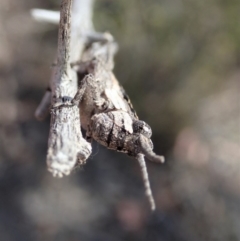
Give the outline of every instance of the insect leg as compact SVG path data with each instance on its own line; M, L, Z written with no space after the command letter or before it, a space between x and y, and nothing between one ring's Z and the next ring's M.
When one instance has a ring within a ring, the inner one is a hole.
M88 124L87 129L86 136L86 140L91 143L92 141L92 132L90 127Z
M150 142L151 140L147 138L141 134L140 133L139 142L141 149L142 152L150 161L160 163L164 163L164 161L165 161L163 156L160 156L153 152L152 147L153 146L149 144L152 142Z
M96 106L100 111L105 112L111 111L114 110L114 107L111 101L107 100L103 99L105 98L100 97L99 100L94 102Z
M136 158L138 161L141 168L142 175L144 183L146 196L147 196L150 203L151 209L151 210L155 210L156 206L155 207L155 202L153 197L152 192L150 185L147 169L143 154L138 154L136 157Z
M73 106L74 105L79 105L80 101L81 101L87 86L87 81L89 77L87 74L80 82L77 93L75 95L71 102Z

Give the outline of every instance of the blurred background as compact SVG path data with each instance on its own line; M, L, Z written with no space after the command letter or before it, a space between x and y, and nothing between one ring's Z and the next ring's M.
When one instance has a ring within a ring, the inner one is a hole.
M34 112L47 86L51 73L51 66L56 52L57 36L57 26L35 22L29 14L31 8L59 9L60 0L43 1L39 0L1 0L0 17L0 241L52 241L118 241L122 240L137 241L236 241L240 240L240 102L239 94L240 86L240 2L236 0L214 0L210 1L182 0L96 0L94 12L94 24L98 31L110 31L119 43L119 52L116 57L115 73L129 95L140 118L150 124L153 130L154 151L165 156L167 162L163 165L147 163L152 187L157 206L156 212L151 213L145 193L138 163L125 155L108 150L95 143L92 155L85 166L68 177L56 179L47 171L45 161L49 128L49 118L43 122L35 121Z

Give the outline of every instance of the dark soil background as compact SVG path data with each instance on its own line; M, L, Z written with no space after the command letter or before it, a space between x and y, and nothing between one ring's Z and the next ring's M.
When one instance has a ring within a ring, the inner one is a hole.
M0 15L0 241L123 241L240 241L240 30L240 2L236 0L223 1L223 0L202 1L186 0L97 0L95 5L94 24L98 31L109 31L115 36L120 48L116 60L115 74L131 97L140 118L150 124L153 130L154 149L157 153L166 155L165 165L147 164L157 208L155 213L151 212L145 195L139 167L137 162L124 155L106 149L95 143L93 154L84 167L77 170L71 175L62 179L54 179L46 169L45 161L49 128L49 118L43 122L39 122L34 119L34 112L47 86L51 73L51 66L56 52L57 36L57 26L34 22L29 13L31 8L59 9L60 1L24 0L1 0Z

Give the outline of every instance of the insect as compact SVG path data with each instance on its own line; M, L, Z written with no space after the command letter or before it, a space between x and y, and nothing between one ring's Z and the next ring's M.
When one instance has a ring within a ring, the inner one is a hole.
M111 71L105 67L103 62L99 59L95 58L88 63L88 67L85 62L85 70L88 74L80 81L79 93L74 98L79 100L75 103L80 103L81 121L82 126L87 132L87 140L93 139L110 149L126 153L131 156L135 157L140 153L145 155L151 161L160 163L164 162L164 158L155 154L152 150L153 148L153 144L151 140L152 132L151 127L146 123L139 119L134 109L128 96Z
M87 61L73 64L73 68L77 66L79 81L79 87L78 91L73 99L68 97L63 97L62 102L64 107L76 105L80 107L81 126L86 130L86 138L90 143L92 139L109 149L125 153L139 161L144 181L145 189L151 205L151 209L155 210L155 204L149 182L144 156L151 161L159 163L164 163L164 157L157 155L153 152L153 144L151 140L152 131L149 125L143 121L139 119L134 109L128 96L117 80L112 72L113 66L114 45L110 42L102 45L96 44L96 50L93 45L91 48L94 57ZM60 105L55 108L60 108ZM92 55L88 53L86 55Z
M150 126L143 121L137 120L133 120L130 115L126 112L120 110L116 110L93 115L89 124L87 134L87 138L90 139L92 138L104 146L110 149L118 151L123 152L137 159L141 167L146 191L146 195L148 196L152 210L156 209L155 208L155 204L150 187L146 166L144 159L144 155L150 160L155 162L164 163L164 158L155 154L152 150L153 146L152 142L150 138L152 133Z
M87 138L88 140L92 138L107 148L128 154L128 155L136 158L138 154L144 154L150 161L162 163L164 162L164 158L155 154L152 150L153 148L153 144L150 138L152 134L150 126L146 123L144 121L132 119L128 113L121 110L116 110L93 115L89 124L87 134Z

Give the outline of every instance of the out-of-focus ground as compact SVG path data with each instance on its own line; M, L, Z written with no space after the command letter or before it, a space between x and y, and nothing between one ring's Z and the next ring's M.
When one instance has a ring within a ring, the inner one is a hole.
M34 22L28 13L31 8L59 9L60 1L22 0L1 0L0 15L0 240L5 241L66 241L118 241L122 240L153 241L157 240L170 241L236 241L240 240L240 37L240 2L236 0L223 1L165 0L142 1L136 0L96 0L94 19L96 29L100 31L109 30L119 43L120 50L116 58L116 75L130 96L139 116L152 126L155 151L166 156L166 165L147 164L152 186L157 205L157 211L152 214L145 196L139 168L137 162L122 154L113 152L95 144L92 156L82 170L76 170L71 176L61 179L55 179L47 172L45 161L50 118L43 122L37 122L33 115L50 78L52 63L56 52L57 32L56 26Z

